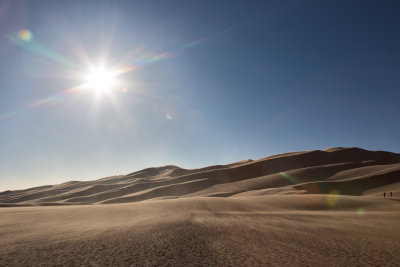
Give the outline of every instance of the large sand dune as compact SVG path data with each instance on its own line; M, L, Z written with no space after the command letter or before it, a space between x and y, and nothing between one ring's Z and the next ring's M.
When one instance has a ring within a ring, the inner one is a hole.
M288 153L269 157L258 160L248 160L227 165L221 165L191 170L184 169L174 166L167 166L146 169L125 175L105 178L93 181L74 181L52 186L44 186L25 190L7 191L0 193L0 204L5 205L51 205L124 203L163 198L181 198L198 196L209 197L233 197L237 194L255 190L261 190L265 193L278 194L282 193L305 194L328 194L361 195L379 192L378 188L383 187L400 194L398 186L392 188L386 186L400 182L400 155L388 152L363 150L358 148L335 148L322 151L312 151Z
M146 169L125 175L109 177L93 181L74 181L56 185L0 193L0 203L4 208L0 208L0 266L21 266L32 265L137 266L398 266L400 262L400 233L398 227L400 213L400 155L388 152L368 151L357 148L334 148L321 151L296 152L277 155L258 160L247 160L227 165L221 165L192 170L188 170L173 166ZM383 198L383 192L392 192L395 196Z

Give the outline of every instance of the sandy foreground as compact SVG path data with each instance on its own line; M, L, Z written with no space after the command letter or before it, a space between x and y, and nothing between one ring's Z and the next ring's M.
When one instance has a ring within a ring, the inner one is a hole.
M125 266L325 266L399 266L400 262L400 199L369 196L286 195L266 195L229 198L197 197L163 200L154 200L123 204L64 206L10 207L0 209L0 266L50 265Z

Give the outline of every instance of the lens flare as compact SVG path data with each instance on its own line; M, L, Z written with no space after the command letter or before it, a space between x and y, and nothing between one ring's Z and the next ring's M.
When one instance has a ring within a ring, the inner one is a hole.
M287 180L294 184L296 184L300 183L299 179L285 172L280 172L279 174Z
M18 32L18 34L19 38L24 41L27 42L29 42L33 37L32 33L29 30L23 29Z
M363 215L364 213L364 209L363 208L359 208L356 210L356 214L359 215Z
M334 207L338 204L339 200L338 194L339 196L340 194L341 193L337 190L331 190L327 193L326 198L326 204L330 207Z
M7 39L31 52L57 63L69 68L73 68L75 66L72 62L56 52L42 44L37 40L33 38L33 34L28 30L23 29L18 32L6 36Z
M76 93L82 90L83 88L79 86L71 88L70 88L59 93L45 98L31 103L18 109L4 114L0 114L0 121L29 110L35 108L54 103L56 103L64 98L65 96Z
M37 37L33 38L33 33L27 29L22 29L6 36L10 41L35 54L60 65L75 73L82 83L74 87L29 104L25 105L18 109L0 115L0 120L9 118L13 116L29 110L30 109L61 101L69 94L80 92L82 93L88 89L92 89L99 94L105 91L108 93L112 89L126 82L115 78L124 73L130 72L151 63L160 61L178 54L187 49L198 45L216 36L221 34L225 31L215 33L204 37L181 44L174 48L166 49L161 48L156 50L149 50L144 47L137 47L133 50L126 53L125 56L118 61L113 66L112 71L102 68L94 69L92 62L84 52L78 51L83 62L87 63L87 67L91 70L89 74L84 74L78 70L76 64L69 59L58 53L40 42ZM283 175L286 178L297 184L296 178ZM167 114L164 116L169 120L173 119L173 115ZM122 87L122 92L127 93L127 89Z

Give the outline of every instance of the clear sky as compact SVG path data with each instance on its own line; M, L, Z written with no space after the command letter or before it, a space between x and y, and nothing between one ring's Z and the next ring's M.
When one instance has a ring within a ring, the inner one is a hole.
M5 1L0 1L0 191L75 180L90 180L117 174L124 174L146 167L172 164L187 168L229 163L249 158L256 159L274 154L293 151L319 149L337 146L357 146L368 149L400 152L400 91L400 26L400 1L176 1L170 0L148 1ZM109 87L98 90L89 79L97 72L95 84L111 82Z

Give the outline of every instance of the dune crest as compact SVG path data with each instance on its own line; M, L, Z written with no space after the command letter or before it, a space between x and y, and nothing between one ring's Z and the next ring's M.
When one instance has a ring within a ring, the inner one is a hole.
M321 150L294 152L275 155L257 160L245 160L225 165L218 165L190 170L171 165L149 168L123 175L108 177L92 181L73 181L60 184L37 187L24 190L6 191L0 193L0 205L4 206L21 205L59 205L125 203L156 199L198 197L238 197L248 195L312 194L336 194L357 196L362 195L374 195L381 194L380 188L400 194L400 154L382 151L370 151L354 147L350 148L337 147Z

